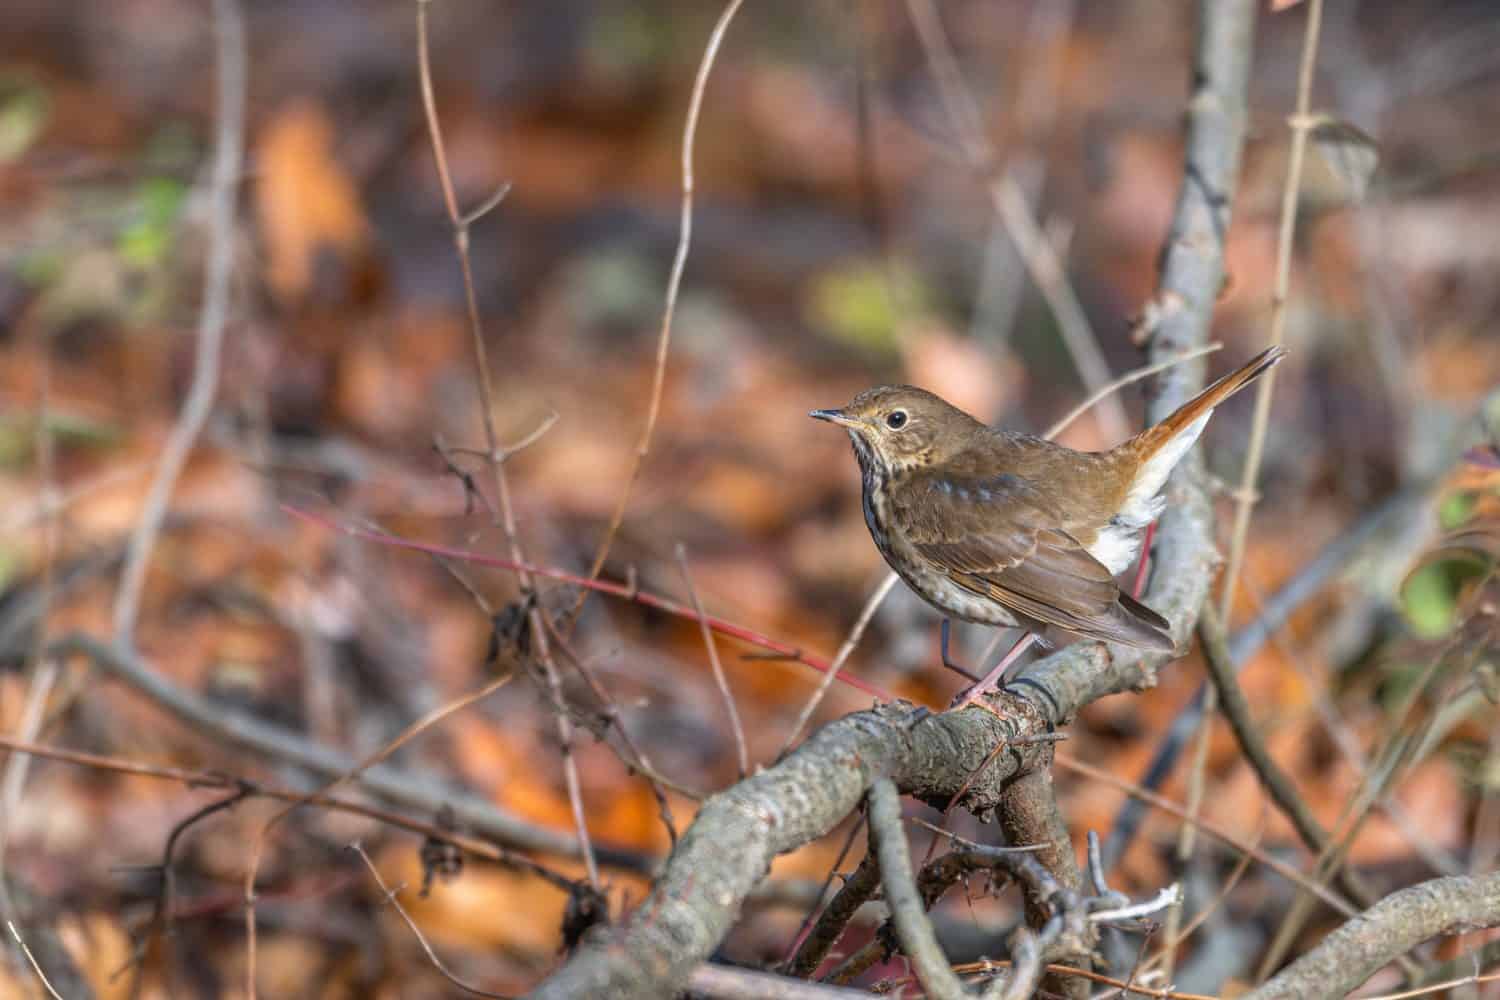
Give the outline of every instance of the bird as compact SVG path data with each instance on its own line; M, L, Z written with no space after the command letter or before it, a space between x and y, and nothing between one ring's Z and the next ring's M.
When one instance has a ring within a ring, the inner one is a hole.
M861 473L863 514L870 534L888 564L912 590L943 614L942 663L975 678L949 659L949 620L1025 629L1025 634L991 671L953 700L954 709L977 703L1031 644L1051 645L1053 634L1112 642L1154 652L1175 651L1169 621L1120 587L1116 578L1137 560L1147 531L1165 507L1161 492L1172 470L1198 438L1216 407L1280 362L1287 352L1274 345L1213 383L1160 422L1105 452L1083 452L1031 435L988 426L929 391L909 385L882 385L861 392L844 408L812 410L810 416L847 430Z

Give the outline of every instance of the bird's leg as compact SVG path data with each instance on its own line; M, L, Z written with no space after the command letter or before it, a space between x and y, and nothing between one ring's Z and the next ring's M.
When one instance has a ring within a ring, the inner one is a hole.
M1139 599L1144 588L1152 543L1156 529L1157 521L1152 521L1146 528L1140 552L1131 594L1133 598Z
M980 697L991 689L1003 676L1008 668L1040 638L1035 632L1027 631L1012 647L992 670L982 679L959 694L950 706L950 710L960 709L979 702Z
M968 678L972 681L978 681L978 676L968 669L950 659L949 650L951 620L945 617L942 621L940 629L940 647L941 659L944 666Z

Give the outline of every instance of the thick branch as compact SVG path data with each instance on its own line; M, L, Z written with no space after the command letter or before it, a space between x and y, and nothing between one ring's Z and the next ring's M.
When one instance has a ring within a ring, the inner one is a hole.
M926 913L925 902L915 883L907 841L902 826L899 796L894 785L882 777L870 790L870 826L872 845L879 859L886 899L892 913L892 921L903 950L913 964L917 976L928 996L942 1000L949 1000L970 995L949 965ZM977 995L987 998L996 997L1004 990L1004 981L997 980Z
M1482 877L1460 876L1437 878L1394 893L1328 935L1317 947L1300 958L1245 998L1255 1000L1345 995L1366 981L1377 970L1433 936L1500 925L1500 871Z
M214 703L165 679L137 653L77 632L50 643L48 656L62 657L79 653L200 733L271 759L293 764L328 780L347 773L358 763L351 757L311 741L299 734L236 709ZM386 801L431 814L446 806L451 808L460 827L507 846L569 857L580 857L579 841L569 834L538 826L505 813L480 796L451 787L436 777L404 772L381 765L362 774L360 785ZM638 871L649 870L650 861L637 853L602 847L597 852L601 863Z

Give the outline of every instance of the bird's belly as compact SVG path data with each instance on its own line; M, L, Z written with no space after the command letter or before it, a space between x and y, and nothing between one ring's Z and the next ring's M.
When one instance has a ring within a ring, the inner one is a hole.
M877 539L877 545L888 563L914 592L946 616L970 622L1000 627L1015 627L1021 623L1003 605L959 586L943 573L931 568L930 563L913 549L890 534L886 534L883 539Z

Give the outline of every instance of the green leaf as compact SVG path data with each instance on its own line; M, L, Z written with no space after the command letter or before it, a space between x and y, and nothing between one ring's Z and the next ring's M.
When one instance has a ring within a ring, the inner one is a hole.
M1402 607L1414 634L1421 639L1436 639L1448 634L1457 623L1460 599L1465 584L1489 571L1489 562L1478 552L1451 550L1446 556L1433 559L1412 572L1403 584L1401 595Z
M879 355L896 355L898 348L898 317L895 306L897 301L919 309L925 297L916 278L908 273L900 272L891 273L879 262L859 261L848 265L820 273L812 281L805 298L804 309L809 324L848 345Z

